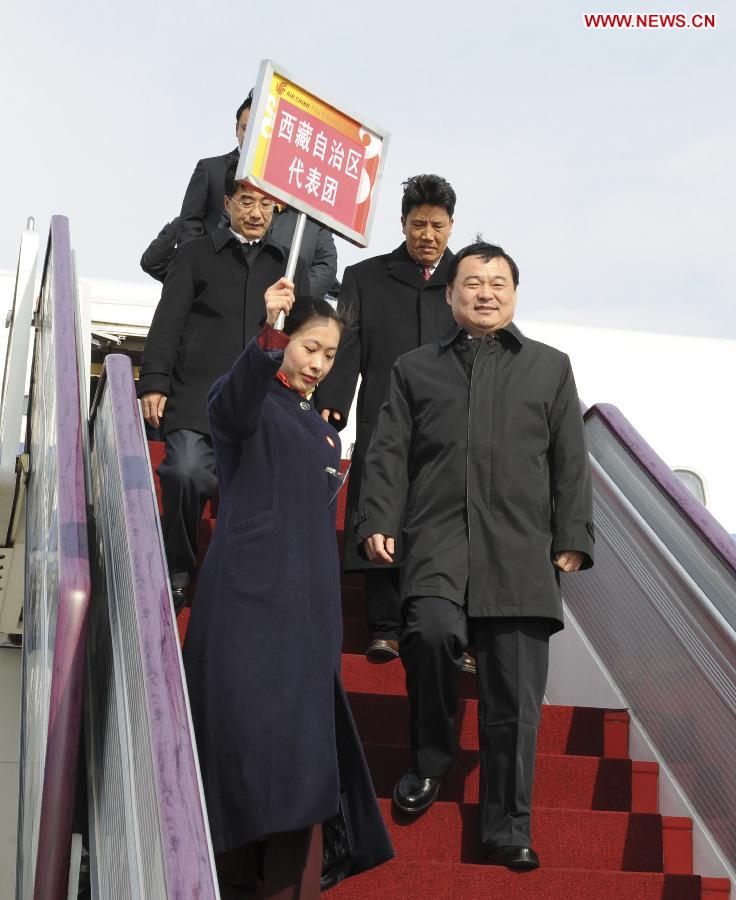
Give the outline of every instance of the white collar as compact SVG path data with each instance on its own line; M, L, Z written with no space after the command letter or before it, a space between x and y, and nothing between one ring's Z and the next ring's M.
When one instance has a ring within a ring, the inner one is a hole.
M261 243L262 239L250 240L247 239L239 233L234 230L235 229L230 228L231 234L242 244L247 244L251 246Z

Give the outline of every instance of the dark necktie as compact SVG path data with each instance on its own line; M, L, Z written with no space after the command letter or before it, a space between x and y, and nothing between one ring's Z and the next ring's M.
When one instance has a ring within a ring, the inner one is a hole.
M261 245L260 240L252 243L243 243L242 246L243 253L247 263L250 264L256 256Z
M430 270L430 266L425 265L423 266L422 267L422 272L424 280L426 281L430 280L432 274Z

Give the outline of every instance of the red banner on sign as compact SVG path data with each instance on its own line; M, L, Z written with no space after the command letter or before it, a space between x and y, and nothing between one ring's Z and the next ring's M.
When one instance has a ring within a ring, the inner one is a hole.
M265 178L272 184L303 200L337 219L350 228L355 228L356 203L366 147L350 140L340 131L305 113L289 102L280 99L276 114L274 130L264 171Z

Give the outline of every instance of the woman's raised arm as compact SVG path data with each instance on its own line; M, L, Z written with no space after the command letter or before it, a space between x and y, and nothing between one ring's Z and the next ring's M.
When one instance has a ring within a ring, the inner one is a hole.
M288 336L272 327L281 311L288 315L294 302L294 284L283 277L265 292L266 324L258 336L250 341L233 365L230 371L215 382L208 395L208 414L213 433L231 442L238 442L258 428L263 404L271 382L283 361L283 351L289 341Z

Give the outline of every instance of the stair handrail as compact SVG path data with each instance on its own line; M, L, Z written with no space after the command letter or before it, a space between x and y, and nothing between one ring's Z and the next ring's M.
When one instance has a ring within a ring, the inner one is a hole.
M124 896L198 897L202 900L219 900L214 860L164 550L150 460L130 359L122 354L108 354L105 359L91 413L91 460L96 546L92 567L94 592L88 649L88 759L92 864L98 868L98 894L116 900ZM127 868L132 888L130 894L117 892L103 879L113 860L118 869ZM110 798L127 794L124 809L113 809L113 818L104 822L105 835L95 834L100 810L111 809ZM112 753L121 760L122 785L109 767L100 767ZM114 683L108 692L103 687L111 666ZM98 643L110 652L99 653Z
M638 758L658 763L667 799L667 814L693 818L695 856L710 870L732 875L736 868L736 840L731 823L736 812L736 783L732 762L736 733L736 551L730 534L676 477L643 438L615 407L598 403L584 414L592 472L596 540L594 568L561 580L566 613L572 625L558 638L550 669L547 694L553 701L593 706L602 695L607 705L628 707Z
M77 353L79 326L68 220L62 216L52 216L35 321L36 328L26 436L29 470L26 495L26 566L23 643L20 780L16 883L16 900L62 900L67 897L83 697L85 646L90 596L90 576L87 525L87 507L82 436L87 423L82 421Z
M680 514L720 558L736 578L736 541L706 507L695 497L621 412L616 406L606 403L598 403L588 408L584 415L585 421L597 418L616 439L632 459L667 498Z

